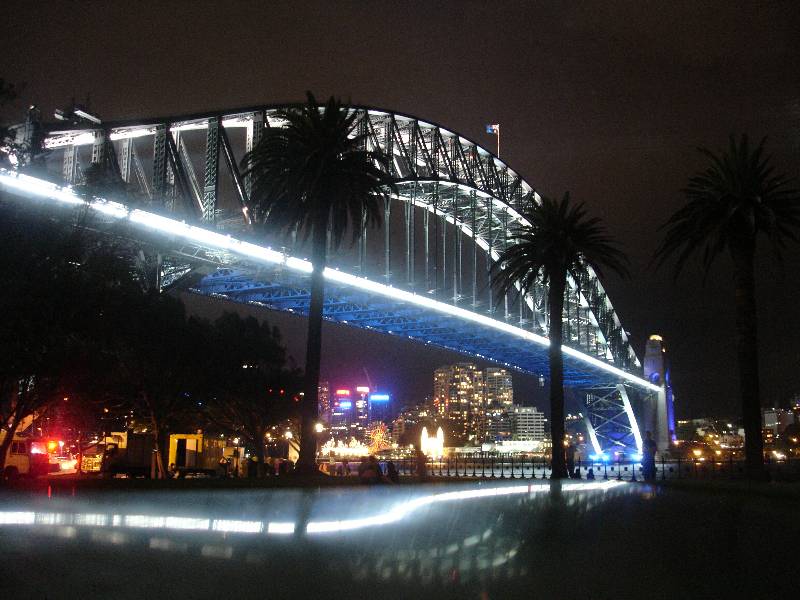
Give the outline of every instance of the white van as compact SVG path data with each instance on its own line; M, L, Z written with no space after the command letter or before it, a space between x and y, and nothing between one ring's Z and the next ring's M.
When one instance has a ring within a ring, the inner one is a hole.
M42 443L25 438L15 436L9 448L3 472L3 479L15 479L21 476L34 477L47 474L51 469L46 446Z

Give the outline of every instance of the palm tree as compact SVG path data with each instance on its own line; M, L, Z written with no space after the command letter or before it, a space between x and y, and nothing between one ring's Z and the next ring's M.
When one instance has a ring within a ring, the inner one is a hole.
M324 293L323 273L327 258L327 240L329 231L332 245L338 248L349 228L354 243L367 226L380 226L383 207L395 187L389 174L389 159L380 152L366 150L365 137L354 133L357 115L332 97L321 108L312 94L308 91L306 104L280 112L277 116L286 123L283 127L266 129L261 141L243 160L244 173L251 177L252 189L250 212L254 223L272 231L300 231L306 238L311 237L312 274L305 375L306 381L301 409L301 441L298 468L307 473L315 471L316 443L314 427L318 417L318 390Z
M588 218L583 204L571 204L568 191L561 201L547 198L523 212L522 216L529 224L516 227L511 233L511 245L502 252L491 270L491 284L498 296L503 297L509 293L515 296L524 295L533 290L535 285L548 285L550 398L552 453L552 478L560 479L567 476L563 444L565 435L562 339L564 297L568 273L577 283L590 267L600 275L605 267L623 275L627 275L626 258L607 235L599 218Z
M739 142L731 135L728 149L719 156L704 148L697 149L710 161L706 168L692 176L683 192L688 203L672 215L662 227L667 232L655 255L659 265L676 253L675 276L682 270L691 255L701 252L703 272L707 274L715 258L727 250L733 261L734 294L736 321L736 339L743 421L745 432L745 452L748 474L757 478L764 476L759 387L754 263L758 235L762 232L771 243L778 257L788 240L798 241L797 232L800 225L800 197L796 191L787 187L788 180L782 175L775 175L770 156L764 156L764 139L754 148L750 147L747 136L743 135Z

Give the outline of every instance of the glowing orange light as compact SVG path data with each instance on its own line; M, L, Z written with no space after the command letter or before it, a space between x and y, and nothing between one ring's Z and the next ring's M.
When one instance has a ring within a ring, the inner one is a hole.
M351 393L349 389L337 389L336 391L336 395L339 396L350 396Z
M48 452L54 452L58 445L57 442L53 441L48 441L47 444L47 448Z

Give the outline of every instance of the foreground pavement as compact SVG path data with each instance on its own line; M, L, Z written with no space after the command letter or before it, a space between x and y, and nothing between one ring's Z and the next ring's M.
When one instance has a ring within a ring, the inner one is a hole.
M365 597L412 598L765 598L796 589L793 577L798 536L797 495L751 493L745 488L695 487L688 489L613 482L486 482L475 483L293 489L167 489L157 490L68 488L0 491L0 598L360 598Z

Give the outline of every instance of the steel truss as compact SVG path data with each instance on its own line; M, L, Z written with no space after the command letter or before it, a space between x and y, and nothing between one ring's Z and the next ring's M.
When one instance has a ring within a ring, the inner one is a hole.
M582 390L586 395L586 403L587 413L584 419L592 446L597 454L604 454L608 456L615 451L634 450L641 453L642 439L636 418L632 401L638 399L633 387L620 383L607 383L591 386Z
M415 306L375 297L366 292L327 283L323 317L329 321L367 329L453 350L493 361L523 372L534 374L547 373L547 358L542 349L522 344L497 331ZM218 268L188 289L197 293L306 315L311 304L307 278L276 268L254 273L241 264L234 268L228 267ZM582 386L591 385L608 376L604 371L589 368L569 357L565 357L565 380L568 385Z
M390 171L397 184L398 194L385 208L386 226L380 240L360 240L355 265L362 277L381 278L396 286L478 311L547 336L547 291L539 285L521 303L505 298L496 303L488 284L488 269L510 242L509 233L514 226L524 222L521 212L541 199L528 182L492 153L467 138L438 125L407 115L354 105L358 118L355 132L362 135L367 149L379 149L392 157ZM80 176L80 146L91 145L94 162L113 157L124 180L138 184L144 194L187 219L230 230L244 230L247 224L250 183L238 172L237 141L242 153L254 147L267 127L282 127L278 112L287 106L262 106L194 115L103 124L101 128L69 129L56 125L46 126L45 146L52 150L63 149L63 173L66 181L73 182ZM613 306L595 274L590 272L582 281L569 281L564 310L565 344L622 369L635 371L640 365ZM226 211L220 198L220 151L224 157L235 200ZM331 255L331 265L350 271L354 268L351 255ZM296 256L304 250L296 235L287 240L274 240ZM376 273L368 243L382 245L382 259ZM204 136L203 150L190 151L188 137L194 132ZM236 130L244 133L242 141L232 138ZM392 235L392 228L401 230L402 235ZM198 175L196 165L202 162L202 172ZM149 165L142 156L152 157Z

